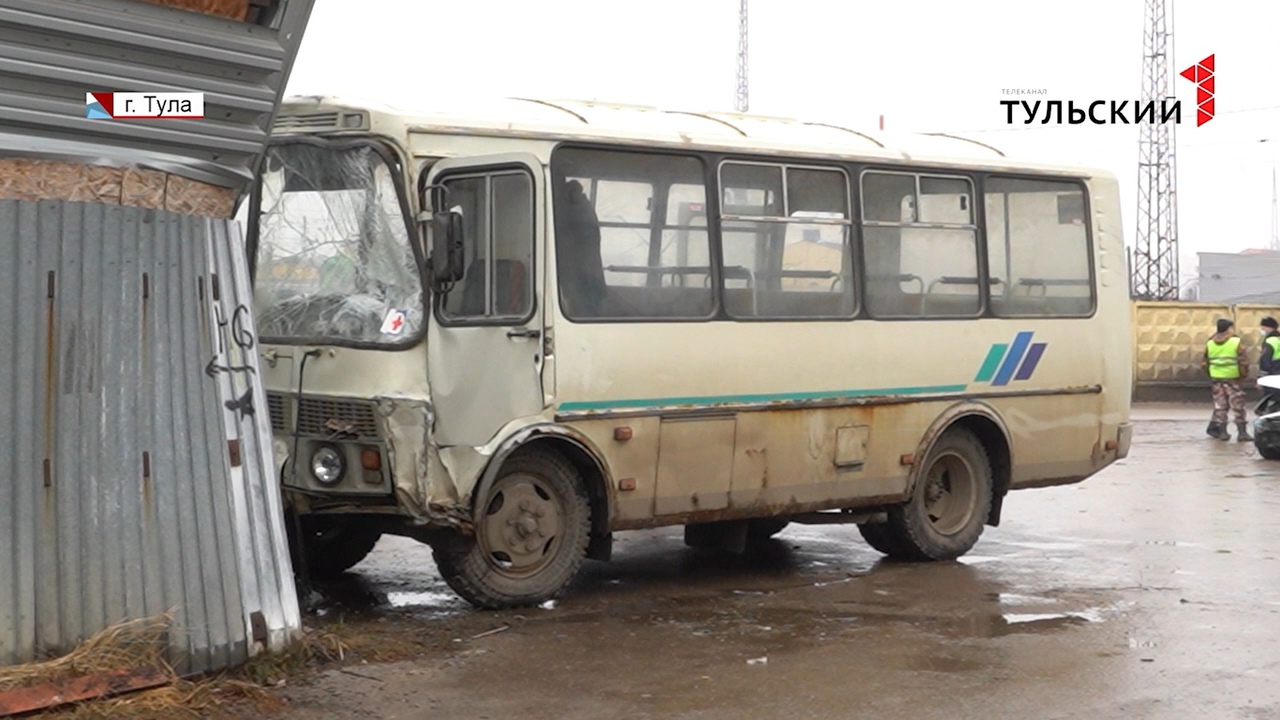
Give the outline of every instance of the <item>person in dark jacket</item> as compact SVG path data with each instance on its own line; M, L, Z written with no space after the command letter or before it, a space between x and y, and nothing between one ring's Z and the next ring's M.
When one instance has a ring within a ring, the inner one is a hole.
M1262 375L1280 374L1280 323L1273 317L1263 317L1260 323L1262 337L1259 367Z
M567 314L572 317L593 317L601 314L606 291L602 257L600 224L594 207L578 180L569 180L561 189L564 202L556 206L557 250L562 297Z
M1259 376L1274 375L1280 374L1280 325L1274 317L1264 317L1260 323L1261 336L1259 366L1260 370ZM1280 393L1270 388L1262 387L1263 401L1259 403L1258 408L1259 413L1269 412L1280 403Z

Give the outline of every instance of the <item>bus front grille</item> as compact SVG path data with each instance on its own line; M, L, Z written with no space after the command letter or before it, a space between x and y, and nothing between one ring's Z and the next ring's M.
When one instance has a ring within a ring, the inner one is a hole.
M295 428L295 417L293 412L297 407L296 428L299 434L307 436L377 438L378 430L373 405L367 402L309 397L303 397L300 404L293 399L277 393L267 393L273 431L292 434Z

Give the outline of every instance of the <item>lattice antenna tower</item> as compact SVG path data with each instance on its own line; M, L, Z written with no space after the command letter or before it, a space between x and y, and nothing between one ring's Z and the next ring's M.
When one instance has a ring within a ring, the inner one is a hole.
M1137 230L1131 256L1131 294L1134 298L1153 300L1174 300L1178 298L1179 282L1176 188L1176 124L1150 121L1140 125ZM1173 57L1173 21L1170 0L1146 0L1142 102L1159 104L1165 99L1173 96L1169 67Z
M748 0L740 0L739 33L737 63L737 77L735 109L739 112L748 112L748 83L747 79L748 61Z

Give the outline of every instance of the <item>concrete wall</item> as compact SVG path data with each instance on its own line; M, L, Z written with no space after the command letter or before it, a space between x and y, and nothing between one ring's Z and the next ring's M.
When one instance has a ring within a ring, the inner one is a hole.
M1134 365L1135 399L1152 400L1207 400L1209 380L1201 365L1205 343L1214 332L1216 319L1224 317L1234 320L1251 362L1251 379L1256 378L1259 347L1258 322L1267 315L1280 318L1280 305L1234 305L1210 303L1135 301L1132 306L1134 335L1133 358Z

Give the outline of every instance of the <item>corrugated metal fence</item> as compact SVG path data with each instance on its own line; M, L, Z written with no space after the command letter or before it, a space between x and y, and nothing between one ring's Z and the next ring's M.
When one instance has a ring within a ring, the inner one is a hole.
M46 652L66 651L79 640L115 622L176 611L170 659L184 673L223 667L245 660L258 642L277 648L299 630L300 618L288 561L278 487L272 478L268 421L258 371L244 260L235 223L138 208L57 201L27 202L0 199L0 499L0 665L28 661Z
M1206 342L1213 333L1217 318L1231 318L1235 323L1256 375L1259 339L1257 331L1260 320L1268 315L1280 318L1280 305L1233 305L1205 303L1134 301L1133 306L1135 384L1140 388L1175 388L1208 386L1209 382L1201 363Z

